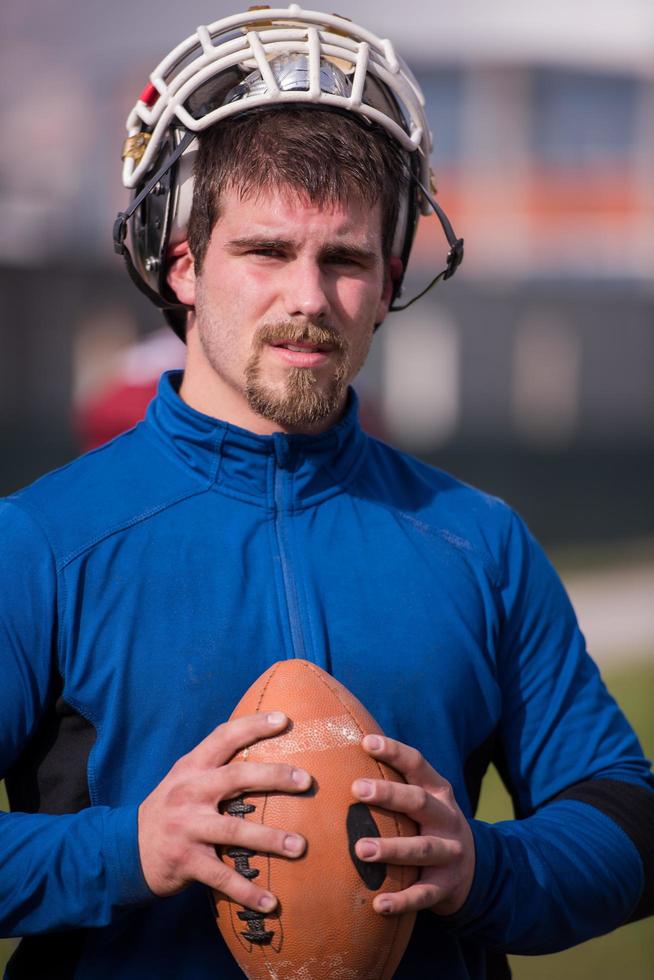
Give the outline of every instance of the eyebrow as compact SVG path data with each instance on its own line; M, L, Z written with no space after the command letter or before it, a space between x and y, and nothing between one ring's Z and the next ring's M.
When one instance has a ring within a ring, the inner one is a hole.
M344 259L350 259L365 262L374 262L379 254L373 249L361 246L344 243L340 244L333 243L325 246L320 253L321 260ZM238 250L251 248L256 249L278 249L284 251L295 247L295 243L289 239L268 238L255 236L227 240L226 247L230 250Z
M348 244L335 245L327 245L321 252L321 257L323 260L338 259L350 259L363 262L373 262L377 260L378 256L378 252L373 249L362 246L346 245Z
M275 248L284 249L294 245L290 240L275 239L253 236L228 240L225 245L230 249L253 248Z

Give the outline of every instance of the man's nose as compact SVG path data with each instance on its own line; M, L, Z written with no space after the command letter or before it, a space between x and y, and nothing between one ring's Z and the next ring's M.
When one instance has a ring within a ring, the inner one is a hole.
M287 266L284 288L284 297L285 311L288 316L302 316L309 319L317 320L326 315L329 305L324 274L317 262L311 259L303 260L296 259Z

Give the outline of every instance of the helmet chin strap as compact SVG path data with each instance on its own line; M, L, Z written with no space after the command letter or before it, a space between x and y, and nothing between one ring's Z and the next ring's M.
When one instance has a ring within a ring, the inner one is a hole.
M446 280L452 277L463 260L464 252L464 238L457 238L451 223L443 210L415 174L411 173L410 178L416 184L437 217L450 246L446 262L446 268L438 274L433 279L425 288L409 301L401 305L392 304L388 312L395 312L405 310L431 290L440 280Z

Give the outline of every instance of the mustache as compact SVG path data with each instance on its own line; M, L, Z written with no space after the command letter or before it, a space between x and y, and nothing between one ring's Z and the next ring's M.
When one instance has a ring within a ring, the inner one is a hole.
M276 344L284 341L295 344L305 343L315 346L328 346L340 353L346 353L348 344L340 333L330 325L326 324L320 325L309 322L288 321L271 324L263 324L257 331L254 338L255 346L260 349L267 344Z

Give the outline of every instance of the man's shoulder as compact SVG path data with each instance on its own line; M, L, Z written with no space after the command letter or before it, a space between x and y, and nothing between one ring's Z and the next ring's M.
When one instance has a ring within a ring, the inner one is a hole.
M35 533L46 537L58 562L109 534L126 527L197 491L198 487L187 472L172 460L146 431L145 424L140 424L110 442L81 456L60 468L46 474L30 485L5 498L6 505L21 512L26 522L35 526Z
M484 516L491 515L503 519L512 512L508 504L500 498L470 484L437 466L379 440L370 437L369 442L372 465L366 468L367 475L385 487L390 498L400 501L405 500L426 507L434 505L466 511L480 511Z
M458 541L464 549L470 546L497 555L518 516L504 500L471 485L438 467L377 440L370 439L369 465L362 468L360 479L370 497L400 513L410 521L451 539L455 545Z

